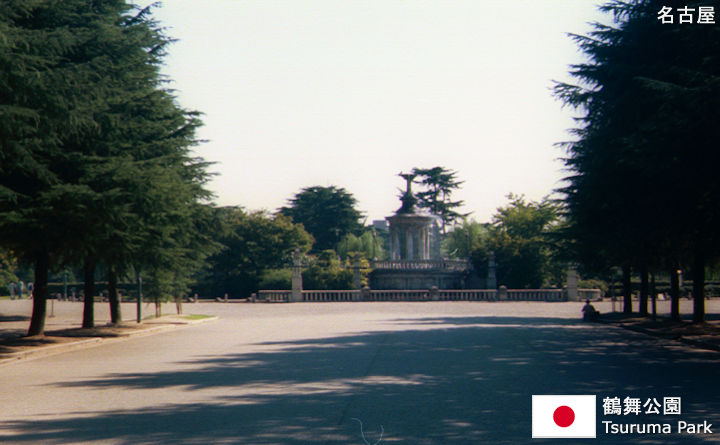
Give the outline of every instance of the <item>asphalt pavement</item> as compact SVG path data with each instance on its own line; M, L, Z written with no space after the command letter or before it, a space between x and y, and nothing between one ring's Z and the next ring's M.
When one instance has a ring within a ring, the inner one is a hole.
M720 385L716 384L720 363L720 354L606 325L580 322L581 303L429 303L187 304L184 312L220 316L214 322L0 367L0 444L375 444L497 444L558 443L551 440L531 440L531 394L596 394L600 413L602 397L682 397L684 420L715 423L720 433ZM605 434L598 421L598 443L716 443L719 434L658 434L626 436ZM613 421L676 421L680 417L642 416ZM80 303L60 302L55 310L75 314ZM8 314L17 302L1 302L0 314ZM600 311L610 310L609 303L598 304Z

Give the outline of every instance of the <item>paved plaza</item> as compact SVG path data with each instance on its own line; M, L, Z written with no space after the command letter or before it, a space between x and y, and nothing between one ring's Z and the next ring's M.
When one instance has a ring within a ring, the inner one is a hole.
M443 303L185 304L185 312L219 315L218 321L0 367L0 444L375 444L383 430L382 444L497 444L558 443L551 440L531 440L531 394L595 394L599 397L682 397L683 420L715 423L713 435L647 435L634 437L605 435L598 421L598 443L632 443L655 444L720 442L720 353L703 350L611 326L579 322L581 303ZM56 302L57 325L81 311L81 303ZM0 313L10 318L27 302L0 303ZM125 319L134 317L133 305L123 306ZM610 309L609 302L596 305L602 312ZM709 312L717 313L717 302L709 303ZM652 421L676 421L661 415ZM103 322L102 306L98 304L99 320Z

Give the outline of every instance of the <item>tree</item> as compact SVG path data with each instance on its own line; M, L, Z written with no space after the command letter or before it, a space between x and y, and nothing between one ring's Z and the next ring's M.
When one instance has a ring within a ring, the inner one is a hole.
M338 258L335 252L331 250L325 250L317 256L303 273L303 288L309 290L327 290L350 289L353 287L353 271L342 267Z
M169 91L163 89L158 69L165 47L170 41L149 17L149 8L136 12L123 0L69 1L61 3L44 1L23 2L13 1L0 5L0 28L5 31L0 56L9 68L0 73L2 123L0 129L3 162L0 168L0 243L12 248L23 260L35 263L35 297L29 335L43 334L48 270L55 265L84 262L86 281L86 301L83 326L93 326L94 267L101 259L107 267L113 322L121 320L115 283L118 275L128 268L131 259L141 257L148 268L176 267L172 282L181 284L187 275L177 268L191 263L202 251L193 240L203 239L201 232L193 231L192 217L199 203L209 195L202 187L207 177L205 163L188 155L199 121L196 114L178 107Z
M497 282L512 288L539 288L550 284L561 285L562 276L557 271L563 269L553 262L553 253L554 247L551 234L559 222L558 207L547 199L537 202L527 202L524 197L510 194L508 197L511 202L506 206L498 208L486 236L472 252L472 260L476 270L486 270L490 253L494 253L497 266Z
M367 259L382 259L385 255L382 239L375 231L374 228L367 228L358 236L351 234L346 235L337 245L337 252L341 258L348 259L358 254Z
M451 196L453 192L460 188L464 181L458 181L456 178L457 172L439 166L427 169L414 168L413 173L419 176L418 182L425 186L425 190L415 193L419 203L419 207L427 209L431 213L440 217L442 222L441 227L442 234L446 234L446 227L465 215L459 213L455 210L463 205L463 201L452 201Z
M607 263L620 265L627 276L632 265L642 271L661 269L675 271L680 265L691 265L694 281L694 321L704 320L704 266L716 262L720 253L720 234L717 228L720 213L714 203L720 196L720 188L713 179L712 168L720 159L715 147L717 138L709 128L717 128L719 117L712 110L720 106L720 57L720 37L715 29L699 25L682 28L662 25L656 18L663 2L647 0L632 3L617 1L608 2L602 9L615 14L614 26L597 24L590 36L573 36L590 61L571 68L578 85L557 83L555 94L566 103L583 111L579 127L573 131L577 139L566 144L569 154L566 163L572 173L564 190L572 235L576 240L578 258L585 259L592 253ZM647 313L646 298L642 298L641 312ZM699 2L690 2L687 6L698 7ZM665 57L670 52L678 57ZM631 302L626 298L626 311Z
M218 217L223 221L223 228L216 236L216 241L223 246L221 251L209 257L207 270L199 280L196 290L205 294L220 296L226 293L232 296L245 297L258 290L260 281L266 271L282 267L289 263L291 253L297 248L304 252L308 251L312 244L312 236L307 233L301 225L295 224L287 217L281 214L269 215L264 212L248 212L236 207L217 208Z
M77 157L70 147L87 132L93 129L92 111L102 93L102 86L87 55L80 50L83 40L99 30L106 21L108 11L116 12L124 3L115 1L98 2L90 7L84 1L74 0L61 3L11 0L0 5L0 27L3 37L0 41L0 63L4 68L0 73L0 142L2 149L0 167L0 244L12 249L19 259L34 265L35 300L28 335L38 335L44 332L48 273L51 266L58 263L62 254L77 249L79 242L77 227L73 224L74 216L85 212L85 203L92 199L93 193L87 186L67 181Z
M360 220L362 213L356 209L357 200L343 188L332 186L324 187L318 186L304 188L289 201L289 206L280 209L279 213L291 217L293 222L303 225L306 231L312 235L315 240L313 247L313 252L320 252L326 250L335 250L338 244L346 235L351 234L357 235L363 229Z
M463 259L469 259L474 251L478 249L487 239L490 235L490 229L489 224L484 224L468 218L463 218L462 223L453 227L447 234L443 242L443 246L449 257Z

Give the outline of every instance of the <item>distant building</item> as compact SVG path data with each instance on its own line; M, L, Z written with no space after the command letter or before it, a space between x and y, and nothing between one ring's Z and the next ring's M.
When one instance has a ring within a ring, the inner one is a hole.
M372 223L372 227L377 231L382 231L386 232L389 231L389 226L387 220L373 220Z

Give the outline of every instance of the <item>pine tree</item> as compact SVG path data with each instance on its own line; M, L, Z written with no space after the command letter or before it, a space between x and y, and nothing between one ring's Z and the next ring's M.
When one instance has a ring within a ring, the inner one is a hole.
M426 209L431 213L441 218L441 231L445 235L447 226L468 215L459 213L455 210L464 205L464 201L452 201L451 198L452 193L460 188L464 181L458 181L456 177L457 172L440 166L427 169L414 168L413 173L419 176L418 182L424 186L425 190L417 192L416 196L419 202L419 206Z
M557 84L555 92L564 102L583 111L579 127L575 130L576 140L567 144L569 155L566 163L572 173L564 190L572 235L580 258L601 257L608 263L621 265L627 282L631 265L641 270L675 269L679 265L691 265L695 286L695 321L704 321L703 287L705 266L717 260L720 253L717 225L720 215L714 203L720 198L719 187L710 166L720 161L712 129L719 125L717 113L711 112L720 105L719 73L720 35L716 27L699 25L661 25L657 12L664 6L698 8L699 2L665 2L646 0L632 3L613 0L602 8L614 14L616 21L613 26L597 24L590 36L573 36L590 60L571 69L578 85ZM647 302L643 297L641 312L647 313ZM717 0L701 4L719 7Z
M83 262L86 274L86 301L83 326L92 326L94 268L102 260L109 271L112 322L121 321L115 282L132 265L173 272L174 283L186 283L188 273L214 246L201 231L204 202L210 195L205 189L207 163L190 155L190 149L196 142L194 132L200 124L198 114L181 109L165 88L158 69L166 46L170 42L150 16L149 8L137 11L124 1L113 0L52 2L39 0L26 2L14 1L0 5L0 30L5 31L1 56L10 68L0 73L0 86L3 92L0 111L6 118L0 124L3 162L0 166L0 243L13 249L22 259L36 263L36 294L29 335L42 334L44 326L47 272L55 264Z

